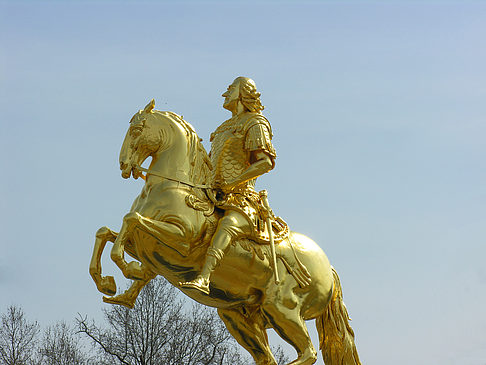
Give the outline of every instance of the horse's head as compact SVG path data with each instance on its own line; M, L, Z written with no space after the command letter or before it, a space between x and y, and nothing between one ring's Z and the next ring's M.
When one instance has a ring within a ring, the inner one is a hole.
M148 157L153 157L149 168L153 174L182 182L205 183L210 174L211 166L208 156L199 138L191 125L180 116L172 112L154 110L155 103L152 99L147 106L133 116L122 146L119 161L123 179L132 176L136 179L142 175L139 168Z
M141 171L137 169L137 166L141 166L143 162L161 148L163 137L159 119L154 111L155 101L152 99L143 110L141 110L132 117L129 128L125 137L120 153L119 160L123 178L129 178L132 174L135 179L141 176Z

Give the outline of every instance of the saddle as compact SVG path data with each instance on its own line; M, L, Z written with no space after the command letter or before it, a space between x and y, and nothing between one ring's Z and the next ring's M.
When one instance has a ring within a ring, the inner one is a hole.
M266 209L262 196L262 192L259 193L252 189L246 189L242 191L236 191L223 196L221 200L213 200L216 207L225 210L233 210L237 211L247 219L251 228L252 233L249 238L259 244L270 244L270 238L269 229L266 218L270 218L271 225L273 232L274 243L276 244L286 239L289 235L289 228L287 223L280 217L275 216L271 209Z
M288 238L290 231L287 223L281 217L275 216L272 210L267 211L264 206L261 195L253 190L249 189L243 192L237 192L224 195L220 195L216 192L207 189L203 197L201 193L197 195L193 194L186 196L186 204L196 210L203 211L205 216L209 216L213 214L215 208L226 210L233 210L237 211L247 219L251 228L252 232L249 238L259 244L270 244L269 228L267 224L267 218L269 216L273 232L274 240L276 244Z

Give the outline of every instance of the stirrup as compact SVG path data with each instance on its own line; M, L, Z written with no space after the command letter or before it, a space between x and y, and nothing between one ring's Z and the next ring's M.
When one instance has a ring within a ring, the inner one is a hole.
M179 283L180 286L185 288L189 288L196 289L208 295L209 295L210 291L209 286L209 280L206 279L202 277L198 276L198 277L191 281Z

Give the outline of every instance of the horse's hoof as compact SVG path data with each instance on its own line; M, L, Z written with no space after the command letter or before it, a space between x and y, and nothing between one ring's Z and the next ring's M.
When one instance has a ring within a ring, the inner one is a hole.
M129 309L133 309L134 305L134 301L132 300L126 300L122 295L120 296L112 297L108 297L104 296L103 298L103 302L111 304L120 305L127 307Z
M107 276L101 278L101 281L98 287L98 290L104 294L112 296L116 294L116 290L117 290L115 281L113 276Z
M313 349L307 348L304 352L299 358L287 365L309 365L314 364L317 360L317 355L316 351L312 348Z

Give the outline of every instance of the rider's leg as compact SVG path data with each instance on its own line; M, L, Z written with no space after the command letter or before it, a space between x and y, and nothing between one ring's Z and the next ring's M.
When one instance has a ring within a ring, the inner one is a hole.
M251 234L250 226L247 219L241 214L233 210L228 210L223 217L219 220L217 229L212 239L206 255L206 260L199 275L194 280L180 284L182 287L195 288L209 295L209 282L210 276L221 260L232 241L240 237L247 236Z

